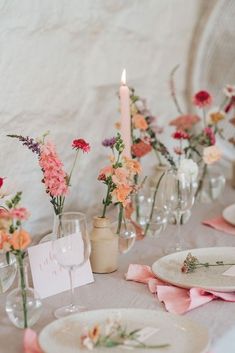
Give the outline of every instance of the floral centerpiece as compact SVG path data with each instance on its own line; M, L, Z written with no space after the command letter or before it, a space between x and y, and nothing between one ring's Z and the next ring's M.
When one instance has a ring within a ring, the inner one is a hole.
M0 205L0 252L4 253L6 254L7 262L10 263L10 258L11 254L15 256L17 262L19 275L20 295L21 299L22 307L18 307L18 315L22 310L23 314L23 322L21 323L19 317L16 323L12 320L18 327L27 328L30 324L28 318L28 313L27 282L24 262L27 251L27 248L31 242L31 237L29 233L22 228L22 222L28 219L29 213L26 208L20 206L21 196L22 198L22 192L17 192L15 196L10 199L5 201L5 205ZM10 319L14 316L11 312ZM32 311L32 302L31 304L31 313ZM11 295L10 293L8 297ZM11 309L7 308L11 311Z
M64 170L64 166L57 153L55 144L50 140L48 138L48 133L45 133L42 138L38 139L34 139L30 137L26 137L19 135L8 135L9 137L16 138L25 146L35 154L36 154L38 158L38 162L42 172L43 176L42 182L45 186L46 193L50 196L50 202L52 203L55 215L62 213L66 197L68 194L69 188L71 185L71 180L72 176L77 160L79 151L88 152L90 151L90 145L85 140L81 139L77 139L73 140L71 147L76 151L73 164L69 173Z
M194 94L192 98L192 102L195 108L199 110L201 114L185 114L182 110L176 95L174 81L174 75L178 67L178 65L171 73L170 85L171 95L172 97L179 115L178 117L170 121L170 125L176 129L172 136L179 141L179 145L174 150L179 157L184 154L189 158L195 159L198 164L202 166L202 171L200 180L198 185L197 194L199 194L203 186L204 180L208 170L207 166L216 162L221 158L221 152L216 144L217 135L223 138L223 130L220 125L220 124L226 117L231 107L233 100L230 91L232 86L228 85L223 89L223 92L225 97L219 106L213 106L213 97L208 91L202 90Z
M109 159L111 164L101 169L99 173L98 180L102 181L106 185L107 189L106 197L103 200L103 211L101 217L104 218L106 214L107 206L114 204L119 206L119 210L118 225L116 232L118 234L120 234L121 225L123 218L124 214L124 210L130 202L131 195L137 191L137 187L135 181L135 177L139 175L141 171L141 164L136 160L121 155L124 149L124 144L120 134L117 132L117 136L110 139L106 139L102 142L103 146L111 149L112 153Z

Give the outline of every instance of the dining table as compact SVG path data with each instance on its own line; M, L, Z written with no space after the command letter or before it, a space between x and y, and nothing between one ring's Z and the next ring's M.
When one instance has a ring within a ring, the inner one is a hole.
M106 274L94 274L94 282L75 289L76 299L77 303L83 305L89 310L93 310L107 308L130 308L149 309L158 312L166 311L165 307L148 289L147 285L124 279L130 264L142 264L151 266L156 260L165 255L165 251L169 244L173 244L175 235L177 230L175 225L169 225L159 236L147 237L142 240L137 240L131 250L125 254L120 254L119 261L118 270L112 273ZM224 208L229 205L235 202L235 190L230 186L228 182L224 191L218 200L205 204L195 202L193 207L191 216L187 223L181 226L181 236L187 249L224 246L235 247L235 235L227 234L202 224L202 221L208 219L221 215ZM211 351L214 353L222 353L222 350L218 350L223 340L224 347L230 347L230 350L223 351L223 353L235 352L235 303L218 300L214 300L209 303L196 308L184 314L184 317L188 318L204 326L209 332L211 340ZM24 331L15 327L9 320L5 311L5 303L8 292L0 295L0 353L18 353L23 352L23 339ZM69 300L69 292L64 292L53 296L43 299L43 311L40 319L33 328L38 334L48 324L55 320L53 312L58 307L68 304ZM234 334L227 334L232 331Z

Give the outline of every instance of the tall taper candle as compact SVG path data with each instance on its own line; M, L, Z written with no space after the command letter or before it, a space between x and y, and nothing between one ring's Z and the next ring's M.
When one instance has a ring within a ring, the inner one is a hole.
M121 123L121 136L123 140L125 145L125 149L124 150L123 155L130 158L131 156L131 125L130 104L130 94L128 86L126 84L126 70L124 69L122 73L121 80L121 84L119 92L120 98Z

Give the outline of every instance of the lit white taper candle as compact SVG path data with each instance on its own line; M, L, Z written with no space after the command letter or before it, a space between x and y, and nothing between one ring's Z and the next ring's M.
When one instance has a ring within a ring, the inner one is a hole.
M131 124L130 103L130 94L128 86L126 84L126 70L124 69L122 73L121 80L121 84L119 92L120 98L121 123L121 131L120 129L122 139L123 139L125 145L125 149L124 150L123 155L130 158L131 156Z

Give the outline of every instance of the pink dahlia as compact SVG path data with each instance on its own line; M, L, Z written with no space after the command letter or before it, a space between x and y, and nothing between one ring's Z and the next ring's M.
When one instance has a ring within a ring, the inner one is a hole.
M198 106L200 108L207 107L205 106L210 106L212 102L212 97L209 92L203 90L198 92L194 95L193 100L194 105Z
M10 216L14 219L20 220L24 221L22 220L26 220L28 219L30 215L27 209L22 207L18 208L15 208L11 210L10 211Z
M46 187L46 191L53 197L61 196L65 196L68 191L68 186L66 182L66 178L67 176L63 168L63 165L58 156L56 151L55 146L51 141L47 141L41 148L39 160L39 164L42 169L43 173L43 181Z

